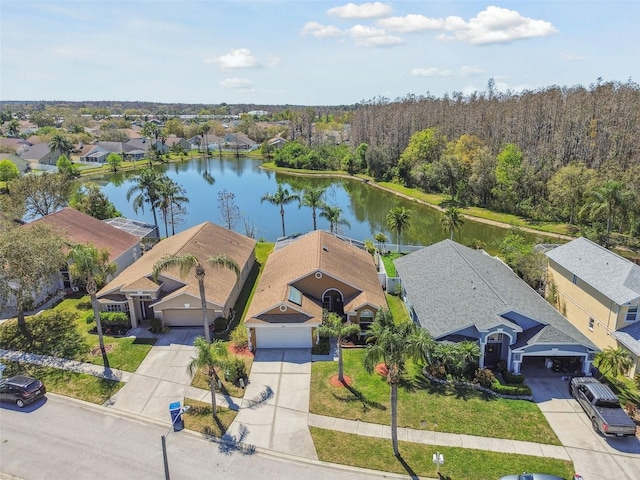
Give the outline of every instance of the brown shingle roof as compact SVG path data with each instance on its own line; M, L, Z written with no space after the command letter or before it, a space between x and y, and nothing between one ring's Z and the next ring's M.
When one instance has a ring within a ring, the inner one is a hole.
M106 248L110 254L110 261L114 261L134 246L139 243L140 239L134 236L70 207L65 208L30 223L44 223L52 226L58 230L72 242L79 244L91 244L100 249Z
M316 231L304 235L285 247L275 251L270 255L264 268L246 317L246 323L251 324L263 313L282 303L287 304L288 284L319 271L358 289L360 293L351 298L346 298L344 307L345 311L353 310L367 303L377 307L386 306L386 298L379 283L376 269L370 254L341 240L326 232ZM317 301L306 296L303 292L301 309L316 318L319 324L322 308Z
M205 267L205 293L207 300L223 306L236 283L235 273L228 269L218 269L206 266L206 261L209 257L224 253L234 259L242 269L253 256L256 241L247 237L209 222L205 222L161 241L147 253L121 273L97 293L99 297L118 290L125 286L133 283L144 277L151 277L154 265L163 255L186 254L194 255ZM192 271L183 280L180 276L179 270L175 268L166 271L163 276L174 278L187 284L182 291L189 293L195 297L200 298L198 284Z

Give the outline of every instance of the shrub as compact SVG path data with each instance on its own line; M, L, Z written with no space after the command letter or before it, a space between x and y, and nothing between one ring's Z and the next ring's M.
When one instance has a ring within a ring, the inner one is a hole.
M103 324L108 324L115 325L113 324L124 325L130 325L130 320L126 313L122 312L100 312L100 319ZM88 314L86 319L87 323L92 323L96 320L92 311L90 314Z
M150 321L151 325L151 329L150 329L152 333L162 333L163 328L161 319L155 318Z
M315 355L328 355L330 351L329 337L320 337L318 344L313 346L312 349L312 354Z
M218 317L214 319L213 325L214 331L218 332L222 332L226 329L227 325L227 320L226 318L222 316L218 316Z
M481 369L477 369L475 375L473 382L474 383L486 388L491 388L493 384L496 380L494 375L492 371L486 368Z
M532 394L531 390L528 386L520 384L502 385L498 380L494 380L491 385L491 389L497 393L504 395L517 396L529 396Z
M640 389L640 373L636 373L634 377L634 382L637 388Z
M245 362L238 358L233 358L227 363L225 370L225 380L237 384L240 379L246 377L246 367Z
M246 327L240 324L231 332L230 339L233 346L238 350L243 350L248 348L248 335Z
M522 375L513 374L507 370L501 373L504 379L507 384L523 384L525 379Z
M427 369L427 373L431 375L432 377L443 380L446 379L447 375L446 369L444 365L440 364L431 364L426 367Z

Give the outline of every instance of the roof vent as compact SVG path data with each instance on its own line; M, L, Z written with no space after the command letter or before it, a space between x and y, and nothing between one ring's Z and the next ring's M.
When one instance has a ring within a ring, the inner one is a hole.
M328 247L324 246L322 246L322 250L326 252L330 251L329 250Z

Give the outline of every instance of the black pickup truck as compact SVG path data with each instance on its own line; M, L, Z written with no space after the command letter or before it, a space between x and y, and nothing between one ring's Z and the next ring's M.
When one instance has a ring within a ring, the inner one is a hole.
M592 377L573 377L570 381L569 387L570 393L580 404L591 420L592 425L595 431L606 435L627 436L631 436L635 435L636 429L636 425L621 407L618 398L608 386L602 384L596 379Z

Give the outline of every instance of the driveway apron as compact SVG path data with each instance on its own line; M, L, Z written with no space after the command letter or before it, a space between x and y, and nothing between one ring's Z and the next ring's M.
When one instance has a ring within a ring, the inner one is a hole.
M637 480L640 476L640 441L634 437L619 438L602 436L594 431L587 416L578 402L570 396L568 389L569 377L550 374L528 375L525 383L531 387L534 399L542 412L571 457L577 473L583 475L585 479L594 480L614 478L618 479Z
M156 343L126 385L120 390L108 401L105 406L161 421L170 421L169 404L173 402L180 401L185 397L192 379L187 368L194 355L193 343L195 338L202 333L202 329L180 329L176 328L165 334L160 335Z
M257 349L250 374L249 381L239 413L228 431L228 435L234 440L265 449L312 459L318 459L308 426L311 367L311 353L309 349Z

